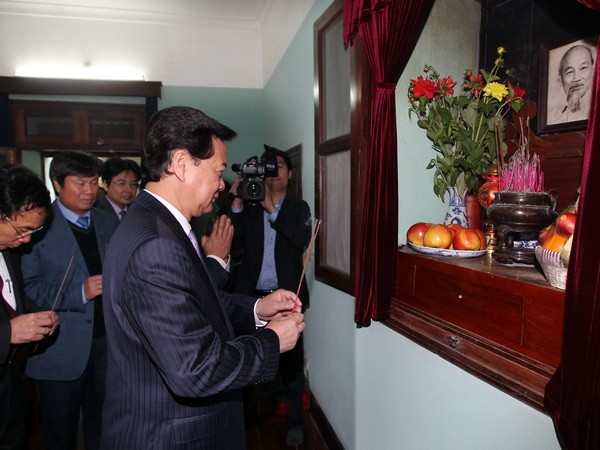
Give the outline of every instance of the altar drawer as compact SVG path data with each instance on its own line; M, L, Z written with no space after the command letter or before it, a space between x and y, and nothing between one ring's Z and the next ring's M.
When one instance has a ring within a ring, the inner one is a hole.
M491 290L481 282L473 282L427 268L419 267L414 280L414 292L408 303L415 307L436 317L484 337L506 344L511 343L521 345L522 341L522 324L524 305L524 298L516 293L497 289Z
M429 257L403 251L399 253L397 273L396 296L401 302L442 322L503 346L555 368L560 360L561 336L564 294L547 284L541 275L538 277L534 268L499 268L481 260L465 261L456 261L451 258Z

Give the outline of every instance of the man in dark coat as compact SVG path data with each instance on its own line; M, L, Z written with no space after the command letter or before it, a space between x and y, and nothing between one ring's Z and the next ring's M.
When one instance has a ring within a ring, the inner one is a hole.
M105 194L98 200L94 206L116 216L120 222L126 213L129 206L133 201L137 194L141 177L141 171L139 165L133 160L116 157L108 158L104 163L101 177Z
M99 447L101 421L106 369L106 350L102 298L102 263L112 235L119 223L115 217L92 206L99 188L98 182L101 166L99 159L83 152L65 151L54 156L50 166L50 175L57 197L52 206L52 216L38 239L34 239L30 251L23 253L22 266L26 294L42 309L54 307L60 319L61 326L54 339L44 341L28 359L26 374L34 380L39 401L45 450L74 450L77 445L78 426L81 412L83 416L83 433L86 450L93 450Z
M55 332L59 317L52 311L25 313L39 310L24 294L23 281L20 264L20 256L13 249L29 242L33 233L40 230L49 212L50 204L50 196L42 180L35 174L24 167L12 165L0 168L0 297L0 378L0 448L13 449L25 449L27 441L27 406L23 388L23 373L22 360L19 356L24 356L24 347L27 343L39 341Z
M305 279L300 282L303 266L303 253L311 239L311 216L308 204L304 201L288 195L288 187L292 174L292 164L288 155L280 150L265 146L268 152L273 153L277 161L277 175L265 178L265 199L259 202L248 203L243 201L239 194L240 177L233 183L232 190L236 197L233 203L230 214L234 228L234 235L232 253L242 253L241 262L235 272L234 291L246 294L265 295L279 288L298 292L305 311L309 304L309 295ZM303 359L303 341L301 337L295 348L282 356L279 369L283 385L287 411L286 421L288 446L299 446L303 441L302 401L304 388Z

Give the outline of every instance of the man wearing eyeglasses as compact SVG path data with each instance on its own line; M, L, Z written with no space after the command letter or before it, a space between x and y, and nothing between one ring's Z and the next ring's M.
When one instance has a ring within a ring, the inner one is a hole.
M113 214L121 221L137 194L141 177L141 171L139 165L132 160L115 157L107 159L104 163L102 174L103 187L106 194L97 201L95 205L98 208Z
M0 372L0 448L20 449L25 448L27 437L26 399L22 384L23 373L22 360L19 356L24 356L23 348L27 343L39 341L53 334L58 324L58 317L53 311L25 312L39 310L33 302L25 296L20 264L20 255L12 250L29 241L33 233L41 230L50 208L50 196L42 180L34 173L22 166L11 165L0 168Z
M31 251L23 255L22 266L26 293L43 309L52 309L59 314L61 326L55 336L40 343L38 350L28 358L26 374L34 380L40 406L42 429L45 449L67 450L76 448L80 410L83 414L83 433L86 450L99 448L102 404L104 400L106 365L106 345L102 298L102 265L109 242L119 223L113 215L92 207L99 189L98 179L103 166L99 159L85 153L69 151L54 156L50 168L50 178L58 197L52 206L52 218L38 239L33 239Z

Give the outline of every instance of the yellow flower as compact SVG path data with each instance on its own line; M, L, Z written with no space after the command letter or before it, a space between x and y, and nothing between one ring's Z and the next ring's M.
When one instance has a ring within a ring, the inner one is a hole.
M501 46L497 48L497 54L500 55L504 54L506 51L504 47Z
M508 89L504 84L496 82L492 82L487 84L483 90L484 96L488 97L492 97L500 101L508 94Z

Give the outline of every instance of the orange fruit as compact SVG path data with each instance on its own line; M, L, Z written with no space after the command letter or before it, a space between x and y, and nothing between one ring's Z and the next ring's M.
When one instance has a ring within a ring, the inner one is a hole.
M563 248L565 243L568 238L559 234L555 233L545 238L542 244L542 248L546 250L560 252Z

